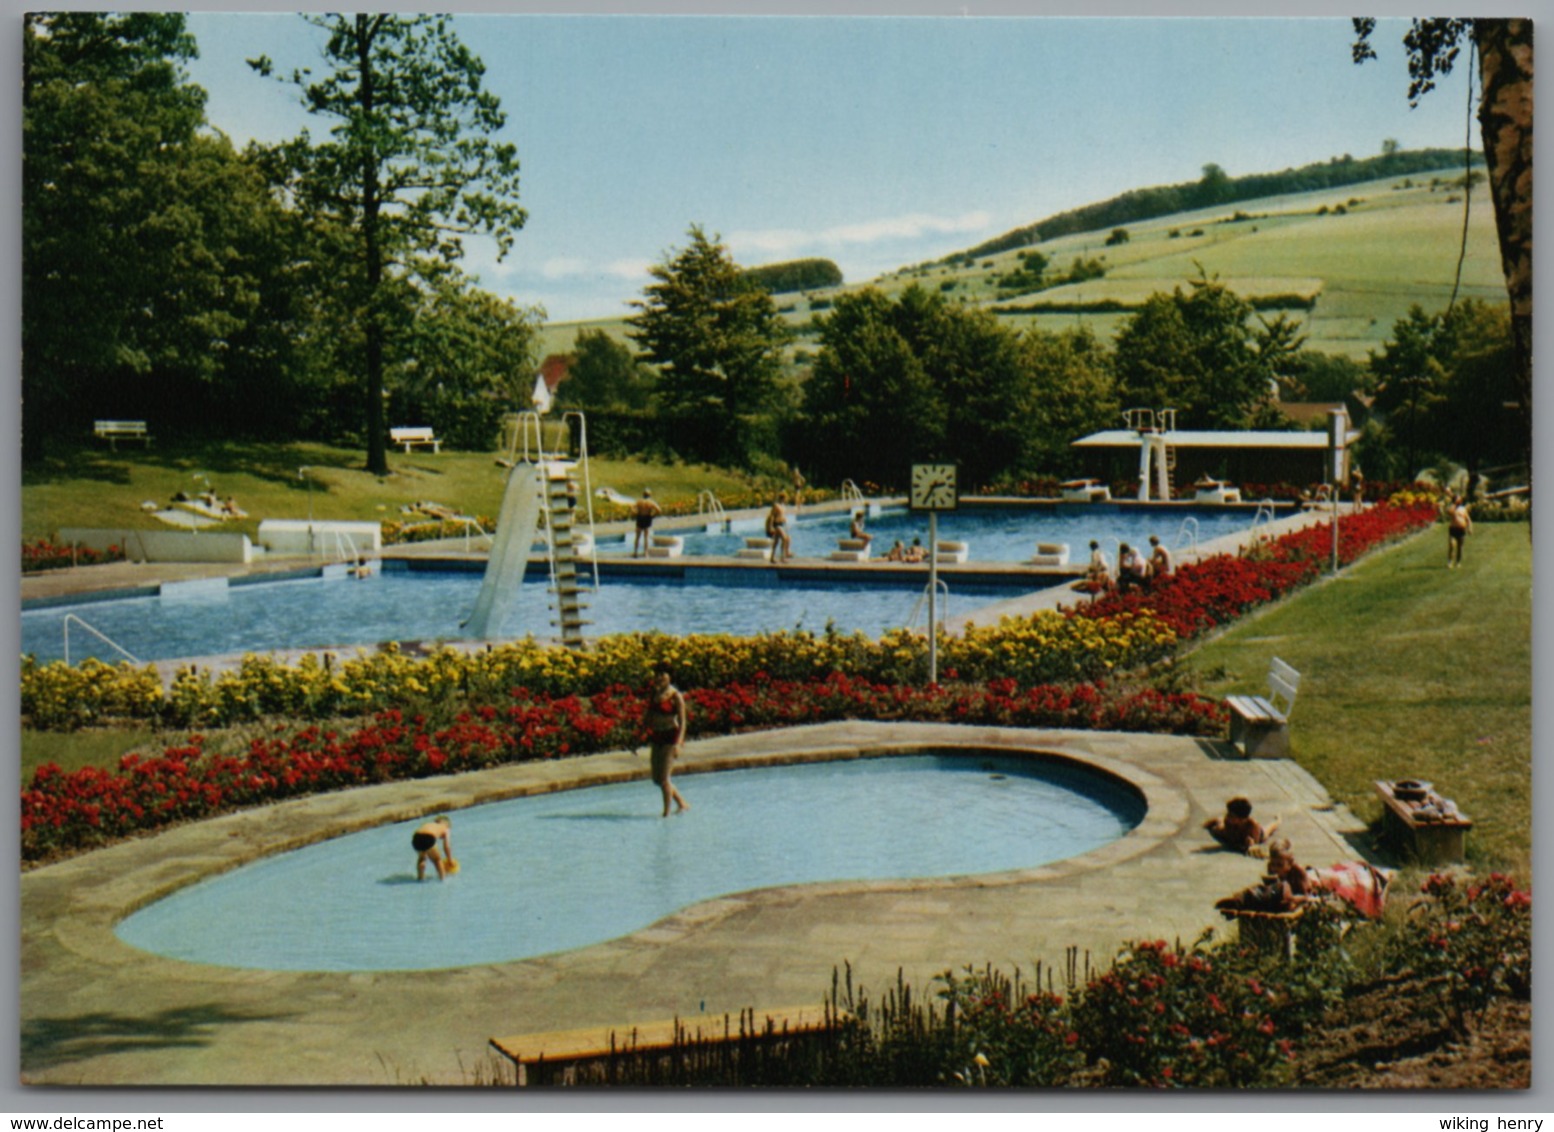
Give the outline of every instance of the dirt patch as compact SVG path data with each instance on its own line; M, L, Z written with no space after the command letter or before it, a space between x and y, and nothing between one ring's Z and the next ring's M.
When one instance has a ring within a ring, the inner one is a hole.
M1420 980L1400 978L1353 988L1346 1000L1331 1011L1299 1047L1295 1088L1429 1090L1463 1089L1474 1090L1529 1089L1531 1084L1531 1003L1523 1000L1498 1000L1488 1008L1472 1032L1465 1036L1455 1032L1437 1007L1437 990Z

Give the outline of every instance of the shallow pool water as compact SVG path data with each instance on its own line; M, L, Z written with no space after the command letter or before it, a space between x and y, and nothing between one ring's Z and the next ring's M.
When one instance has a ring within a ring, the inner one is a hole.
M1027 868L1091 851L1124 835L1143 818L1143 803L1132 791L1098 773L1058 762L967 753L865 759L676 776L691 810L664 820L658 790L645 780L482 805L454 813L450 840L461 870L444 882L415 880L410 822L356 833L260 861L190 887L131 915L117 927L120 938L133 946L171 958L231 967L294 970L417 970L500 962L578 948L631 933L700 901L761 888L813 882L959 876Z

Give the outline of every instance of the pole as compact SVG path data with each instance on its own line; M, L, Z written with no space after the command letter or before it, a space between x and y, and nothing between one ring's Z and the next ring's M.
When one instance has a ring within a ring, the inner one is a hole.
M929 681L930 685L937 684L937 633L936 610L937 570L937 511L930 511L929 544L928 548L930 568L928 600L928 645Z

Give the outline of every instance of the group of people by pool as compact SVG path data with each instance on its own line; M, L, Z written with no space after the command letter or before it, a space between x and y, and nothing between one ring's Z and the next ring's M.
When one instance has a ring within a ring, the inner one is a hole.
M1229 919L1245 913L1287 913L1299 910L1304 903L1329 897L1339 898L1364 917L1379 918L1383 910L1390 874L1363 861L1342 862L1326 868L1309 868L1298 863L1289 838L1274 838L1281 821L1276 818L1265 826L1252 817L1253 803L1240 795L1227 801L1225 815L1207 820L1202 826L1217 843L1231 851L1267 860L1265 876L1241 891L1216 901L1215 908Z
M1126 542L1119 543L1117 569L1114 575L1110 562L1097 540L1091 540L1089 545L1091 553L1085 580L1080 586L1095 594L1115 589L1119 592L1145 587L1152 582L1174 574L1176 566L1173 555L1157 536L1151 535L1149 539L1150 552L1147 559L1143 553Z

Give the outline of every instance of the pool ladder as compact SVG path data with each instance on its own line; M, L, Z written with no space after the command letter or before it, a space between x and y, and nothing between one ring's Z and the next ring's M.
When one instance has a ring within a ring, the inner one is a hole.
M514 457L521 443L524 463L537 463L544 491L542 514L546 530L546 547L556 619L551 622L558 628L563 645L573 648L584 647L583 627L592 623L584 618L583 585L578 572L583 556L576 524L579 501L585 505L587 526L586 545L590 571L590 585L597 591L598 573L585 417L580 411L570 411L563 415L564 426L576 422L577 458L572 461L560 453L544 451L542 423L537 412L520 414L518 434L514 438ZM574 473L581 474L581 482L574 478Z
M122 655L131 663L137 665L143 662L103 633L73 613L67 613L62 621L64 662L68 666L70 662L70 628L73 622Z
M914 605L905 627L909 630L915 630L926 611L930 591L934 592L939 599L936 611L936 617L941 629L948 617L949 590L946 582L941 578L935 583L925 587Z
M715 533L730 530L730 522L724 508L711 489L699 491L696 499L697 513L705 519L705 529L707 533Z

